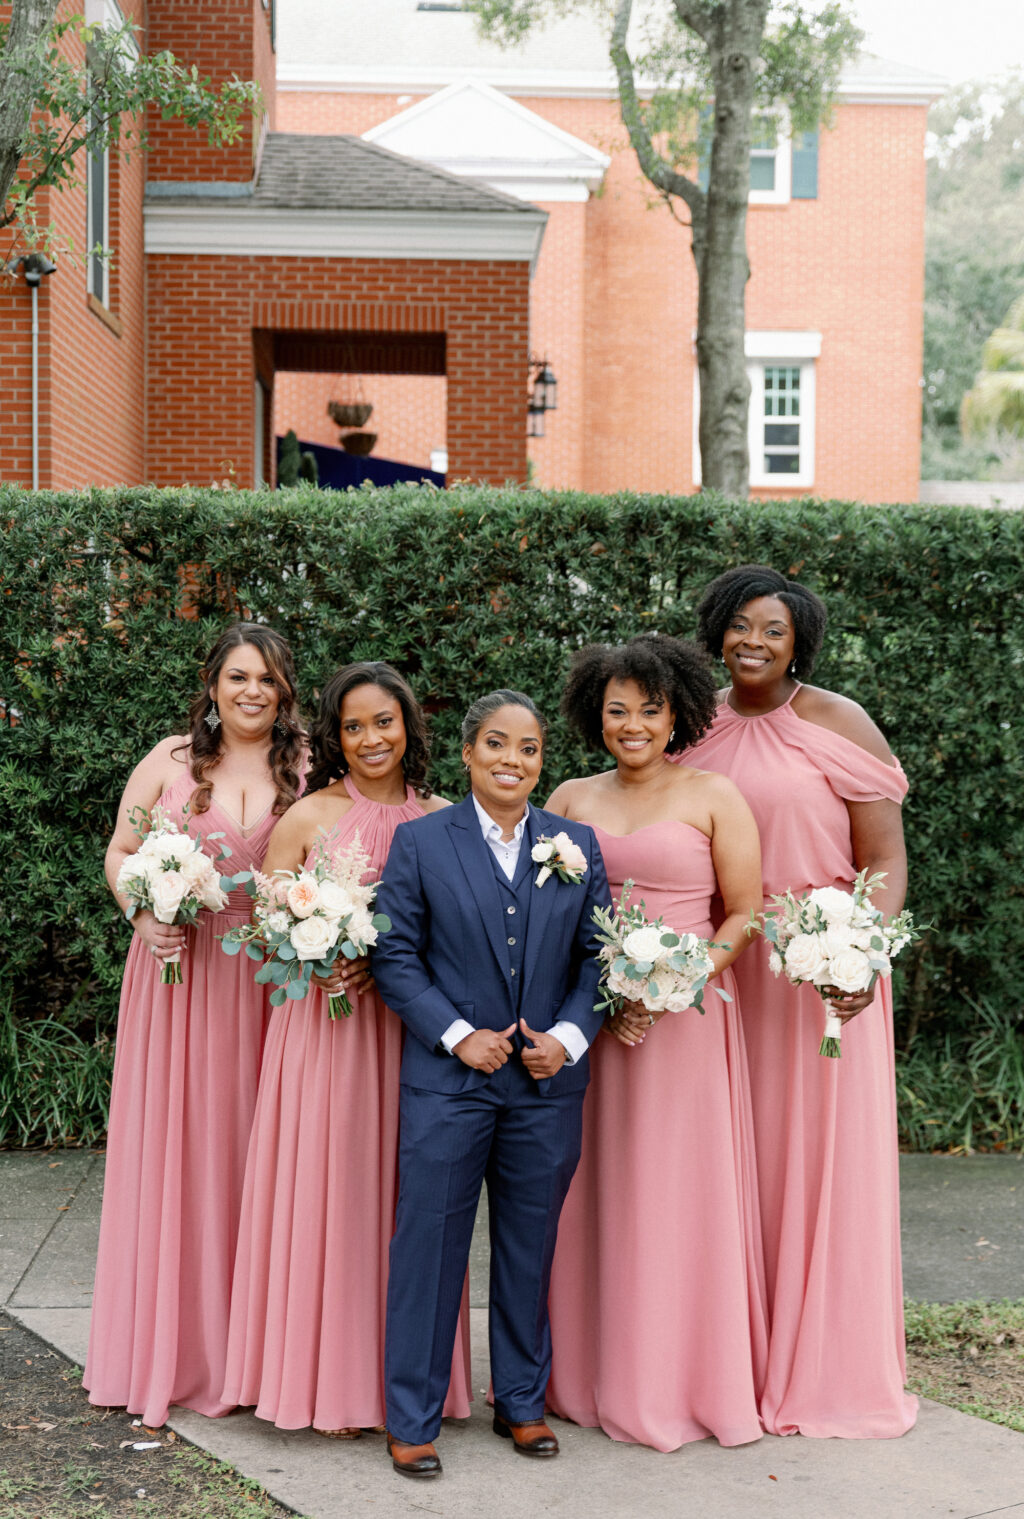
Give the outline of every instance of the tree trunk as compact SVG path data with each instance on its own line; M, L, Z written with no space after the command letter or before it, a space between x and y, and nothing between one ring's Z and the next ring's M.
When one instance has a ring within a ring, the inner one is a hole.
M748 419L750 389L745 362L745 289L750 273L746 247L746 226L750 176L751 123L756 70L767 13L767 0L726 0L707 38L715 88L714 126L704 225L694 229L693 250L698 276L697 357L700 393L699 437L703 484L732 496L746 496L749 485Z
M4 209L23 154L27 130L30 123L41 71L32 65L33 55L39 56L60 0L13 0L6 44L0 59L0 215Z

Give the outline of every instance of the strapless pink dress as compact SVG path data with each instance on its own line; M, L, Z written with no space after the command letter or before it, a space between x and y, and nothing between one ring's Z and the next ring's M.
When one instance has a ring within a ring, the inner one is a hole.
M554 1412L584 1426L601 1426L610 1436L667 1451L711 1435L727 1447L755 1440L762 1434L757 1405L766 1351L766 1326L747 1071L732 972L727 970L717 982L735 998L728 1004L707 987L703 1015L694 1010L662 1016L639 1047L627 1048L602 1031L591 1048L592 1078L584 1104L582 1158L561 1216L550 1294L553 1364L548 1400ZM631 898L673 927L710 936L709 906L716 884L708 837L689 825L670 820L619 838L596 828L615 901L627 877L636 883Z
M917 1400L906 1392L898 1194L898 1167L891 982L880 979L874 1002L844 1027L840 1061L818 1056L824 1014L819 994L770 973L767 945L760 939L736 963L741 1013L750 1066L770 1327L768 1374L761 1409L770 1433L873 1438L900 1436L915 1423ZM848 802L901 801L908 787L902 768L878 760L850 740L798 717L789 703L768 714L744 718L723 701L709 732L682 757L682 762L728 775L747 798L761 830L765 895L832 884L848 887L854 875Z
M94 1405L124 1406L151 1427L163 1425L172 1402L213 1417L230 1411L222 1398L231 1281L246 1155L255 1104L269 1002L246 956L226 957L216 937L250 917L250 898L239 888L221 914L202 913L182 958L183 984L162 986L159 963L135 935L128 952L118 1021L98 1259L84 1384ZM183 818L196 782L186 773L159 799L167 814L195 835L223 831L233 853L221 868L230 874L261 863L276 817L269 813L248 836L215 799L206 813ZM214 840L206 851L215 856L220 845Z
M314 988L307 998L273 1009L248 1157L232 1301L224 1402L255 1406L256 1415L283 1428L371 1428L384 1422L383 1352L389 1245L393 1230L396 1189L402 1024L375 992L352 997L352 1016L331 1021L324 992ZM368 801L346 776L345 786L355 802L329 837L332 849L350 847L356 834L379 876L397 824L424 814L411 788L401 806ZM467 1417L470 1411L468 1299L465 1293L445 1415Z

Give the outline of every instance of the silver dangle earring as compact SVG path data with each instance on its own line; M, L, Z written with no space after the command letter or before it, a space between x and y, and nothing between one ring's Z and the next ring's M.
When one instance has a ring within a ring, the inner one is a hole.
M276 737L281 738L285 737L288 731L288 725L282 717L278 717L275 721L273 727L273 731Z
M213 702L209 710L205 716L204 721L211 732L215 732L221 724L221 720L216 703L217 702Z
M675 731L674 727L669 736L669 740L668 741L670 745L675 739Z

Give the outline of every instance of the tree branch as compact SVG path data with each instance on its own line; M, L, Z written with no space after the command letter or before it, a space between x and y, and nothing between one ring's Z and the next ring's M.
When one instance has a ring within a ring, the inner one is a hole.
M610 42L610 56L618 78L621 115L642 171L651 183L665 196L677 196L687 203L695 226L703 220L706 200L704 193L694 181L679 173L655 149L637 97L633 67L626 46L626 38L632 10L632 0L618 0Z
M4 51L0 59L0 208L5 207L11 186L17 174L25 138L31 119L34 100L33 73L25 66L49 31L60 0L14 0Z

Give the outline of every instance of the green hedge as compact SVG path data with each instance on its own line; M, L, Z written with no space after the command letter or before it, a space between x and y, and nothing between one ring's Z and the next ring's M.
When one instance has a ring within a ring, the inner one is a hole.
M307 704L333 667L355 657L387 658L404 670L433 716L438 790L460 794L457 725L468 700L485 689L510 684L529 690L553 717L569 651L584 640L624 638L645 627L690 635L696 599L709 578L740 561L765 561L819 590L830 606L830 629L815 679L860 700L888 734L911 778L906 812L913 911L934 927L900 972L899 1033L905 1043L929 1023L937 1034L969 1029L979 995L1005 1018L1021 1009L1024 824L1020 715L1024 705L1024 516L994 511L910 506L868 507L833 502L735 503L713 497L589 496L461 486L444 493L411 486L336 493L301 488L275 494L190 489L31 494L0 486L4 538L0 672L0 825L5 907L0 927L2 986L16 1022L52 1017L89 1039L111 1033L128 930L113 910L101 874L102 854L123 780L147 747L180 725L200 657L226 620L241 614L270 622L292 639ZM555 721L542 790L595 764ZM12 1122L0 1087L0 1141Z

